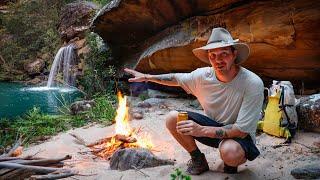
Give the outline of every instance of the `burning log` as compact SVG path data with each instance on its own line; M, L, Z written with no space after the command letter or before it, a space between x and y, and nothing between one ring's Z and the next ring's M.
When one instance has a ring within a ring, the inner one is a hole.
M98 141L98 143L95 143L95 145L90 146L92 150L92 153L101 158L109 160L113 153L119 149L127 148L132 147L139 147L138 143L137 145L137 140L135 137L122 135L117 134L115 136L103 139Z
M172 165L175 163L171 160L157 158L150 150L142 148L123 148L125 149L120 149L113 153L113 154L110 160L110 168L114 170L119 170L138 169L152 167L166 165Z

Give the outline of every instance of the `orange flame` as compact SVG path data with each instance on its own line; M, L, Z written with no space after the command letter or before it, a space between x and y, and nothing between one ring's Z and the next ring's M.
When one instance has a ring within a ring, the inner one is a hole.
M133 148L140 147L148 149L152 149L154 147L151 138L150 134L144 133L139 133L139 131L136 131L130 127L128 120L128 109L127 105L126 96L123 97L121 93L119 91L118 94L119 103L118 107L117 112L115 119L116 122L115 127L115 131L116 135L105 141L102 142L92 147L93 151L92 152L98 156L108 159L117 149L122 148ZM126 139L124 140L120 139L122 138ZM129 141L126 140L131 140Z
M118 95L119 103L116 116L115 119L116 123L115 126L115 130L116 134L122 135L129 136L136 138L137 142L136 142L129 146L136 146L144 148L151 149L153 146L150 135L146 133L140 135L140 136L136 133L133 130L130 126L128 120L129 119L128 112L129 108L127 106L127 97L125 96L123 97L121 93L122 92L118 92L117 97Z
M116 134L125 135L125 136L129 136L132 130L131 129L128 122L128 109L127 105L126 96L123 97L121 93L122 92L118 92L118 97L119 103L116 116L115 119L116 123L115 126L115 130Z

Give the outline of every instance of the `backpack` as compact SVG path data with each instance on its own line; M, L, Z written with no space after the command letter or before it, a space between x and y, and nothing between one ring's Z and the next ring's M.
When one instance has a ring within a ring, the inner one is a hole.
M268 92L267 98L265 104L265 108L262 112L262 119L258 123L258 129L264 131L265 133L279 137L285 137L287 141L285 142L291 142L291 138L295 135L295 131L297 127L298 119L296 109L297 101L295 97L293 87L290 81L275 81L274 79L273 83L269 89L266 88Z

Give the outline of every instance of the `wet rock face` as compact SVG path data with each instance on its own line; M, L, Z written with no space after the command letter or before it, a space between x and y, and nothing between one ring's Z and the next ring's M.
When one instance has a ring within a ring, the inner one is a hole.
M298 123L298 127L305 130L316 131L320 131L320 94L316 94L301 98L300 99L300 103L297 107L297 111L299 119Z
M138 148L126 148L124 149L120 149L115 152L112 156L110 160L110 168L113 170L120 170L137 169L167 165L173 165L174 163L173 161L169 160L161 159L157 157L150 151L146 149Z
M8 5L10 3L14 3L18 1L16 0L1 0L0 2L0 6L4 5Z
M24 66L24 70L30 75L34 75L39 74L43 71L45 66L45 62L41 59L36 59L35 61L27 63Z
M80 37L84 36L84 32L88 29L91 22L90 22L95 13L98 8L95 4L89 2L81 1L79 2L71 3L65 6L61 13L61 17L60 21L58 25L58 30L61 37L66 41L68 41L72 39L77 36Z

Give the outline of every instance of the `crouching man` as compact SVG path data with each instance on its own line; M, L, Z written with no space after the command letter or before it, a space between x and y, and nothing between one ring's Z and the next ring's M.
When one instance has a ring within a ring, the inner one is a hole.
M220 156L224 163L224 172L229 173L237 173L237 167L248 160L252 161L260 154L255 144L255 134L258 120L263 101L263 90L264 86L262 81L257 75L241 66L239 64L243 62L248 58L250 51L248 45L241 43L233 39L229 32L223 28L214 28L208 41L207 45L193 50L194 55L203 61L211 65L210 67L199 68L190 73L177 73L157 75L144 74L130 69L124 70L135 77L128 80L131 82L138 82L149 81L170 86L181 86L187 93L191 93L197 98L204 110L204 115L193 112L188 112L188 120L177 123L177 119L178 111L171 111L166 118L166 125L171 134L184 149L190 154L191 158L188 164L187 173L194 175L200 174L210 169L204 154L200 151L195 142L196 140L204 144L215 148L219 148Z

